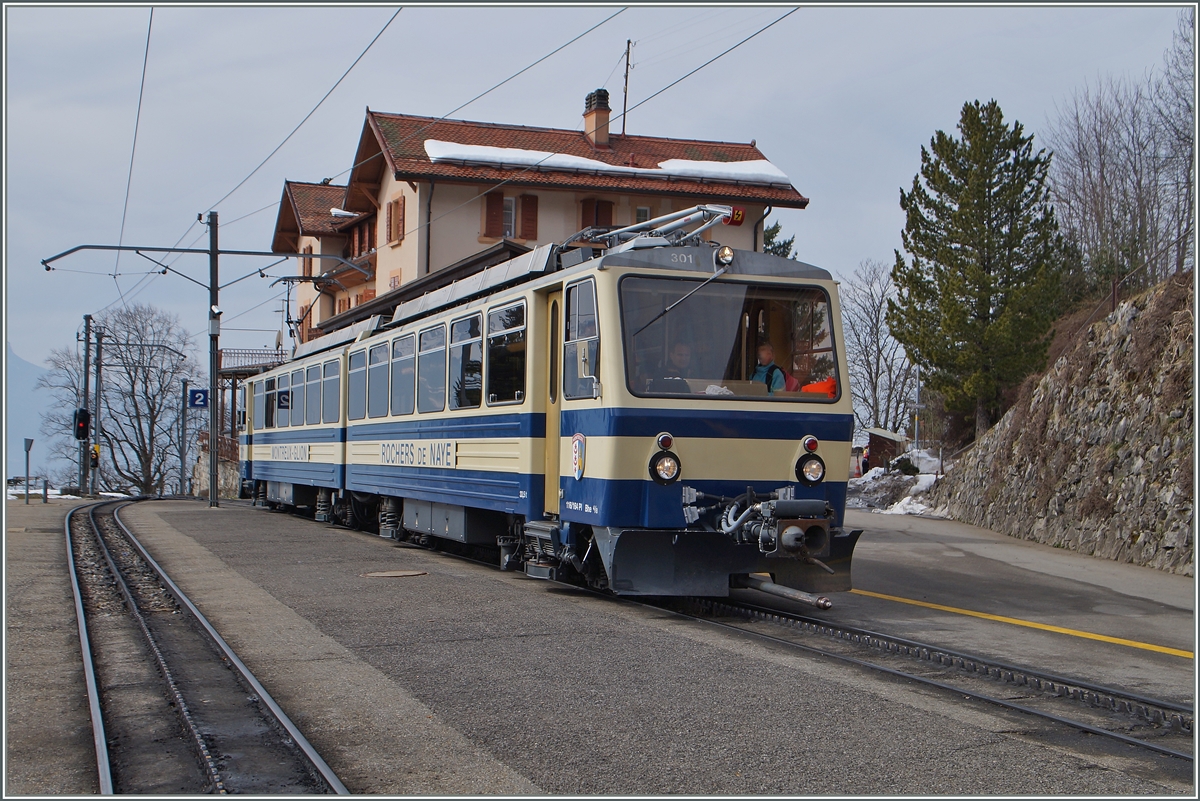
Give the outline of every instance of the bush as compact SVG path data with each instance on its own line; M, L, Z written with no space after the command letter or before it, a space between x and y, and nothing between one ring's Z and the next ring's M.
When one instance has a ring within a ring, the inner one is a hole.
M919 468L915 466L907 455L896 458L891 464L891 468L897 470L907 476L916 476L919 472Z

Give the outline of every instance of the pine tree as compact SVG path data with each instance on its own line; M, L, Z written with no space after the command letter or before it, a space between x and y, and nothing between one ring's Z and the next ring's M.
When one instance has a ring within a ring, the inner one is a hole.
M905 345L911 359L921 367L923 381L943 395L951 409L975 416L977 438L986 432L999 409L1002 389L1014 386L1043 365L1055 315L1058 280L1064 249L1045 185L1051 157L1045 150L1033 151L1033 135L1025 136L1019 121L1008 128L997 102L964 104L958 128L961 140L937 130L927 150L922 146L920 171L908 193L901 190L900 204L907 216L902 241L911 263L897 250L892 275L898 298L889 302L888 323L894 336Z
M794 235L786 239L779 239L782 228L781 222L777 222L763 228L763 252L787 258L795 258L792 252L795 240Z

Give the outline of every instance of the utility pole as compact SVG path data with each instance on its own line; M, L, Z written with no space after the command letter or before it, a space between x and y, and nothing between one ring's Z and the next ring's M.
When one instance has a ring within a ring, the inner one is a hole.
M182 379L182 396L180 420L179 445L180 473L179 493L181 496L186 495L186 460L187 446L186 441L188 401L188 379Z
M95 431L95 446L100 448L102 426L101 422L102 402L101 386L102 376L102 339L104 335L103 329L97 328L96 336L95 412L93 416L93 424ZM99 460L91 476L90 493L94 495L97 489L97 478L99 471Z
M625 55L624 92L622 118L622 136L625 136L626 131L628 88L629 80L630 62L631 40L627 39L627 45Z
M218 495L219 465L219 420L215 412L216 400L215 396L219 389L219 356L220 310L218 305L219 273L218 230L218 213L211 210L208 214L210 278L209 284L210 304L210 382L208 407L209 419L209 444L210 448L209 469L209 508L219 507Z
M86 313L83 317L85 324L84 342L85 346L82 395L82 401L79 408L87 409L88 405L90 365L91 327L92 315ZM89 436L80 441L80 472L79 491L81 495L87 490L90 443L90 430Z

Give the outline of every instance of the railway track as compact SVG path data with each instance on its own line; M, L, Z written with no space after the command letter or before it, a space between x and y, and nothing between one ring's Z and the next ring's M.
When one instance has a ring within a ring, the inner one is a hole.
M1023 667L926 643L834 623L817 618L733 599L687 598L652 604L653 608L875 670L1086 732L1170 757L1193 762L1193 707L1111 688L1033 668Z
M728 598L663 599L655 604L587 589L573 584L562 585L609 599L644 606L871 669L954 694L960 698L977 700L1170 758L1193 762L1193 707L1168 700L1151 698L1034 668L1023 667L922 642L858 628L833 624L826 620ZM426 546L411 546L496 569L496 562Z
M65 531L102 793L180 794L227 793L280 794L348 793L343 784L218 633L120 521L118 503L102 503L75 509L66 518Z

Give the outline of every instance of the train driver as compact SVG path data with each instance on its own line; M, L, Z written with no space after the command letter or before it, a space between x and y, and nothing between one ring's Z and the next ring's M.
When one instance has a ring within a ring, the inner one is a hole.
M689 384L685 379L690 374L691 352L691 346L687 341L677 340L668 352L660 370L660 376L651 382L649 392L676 394L686 394L692 391Z

